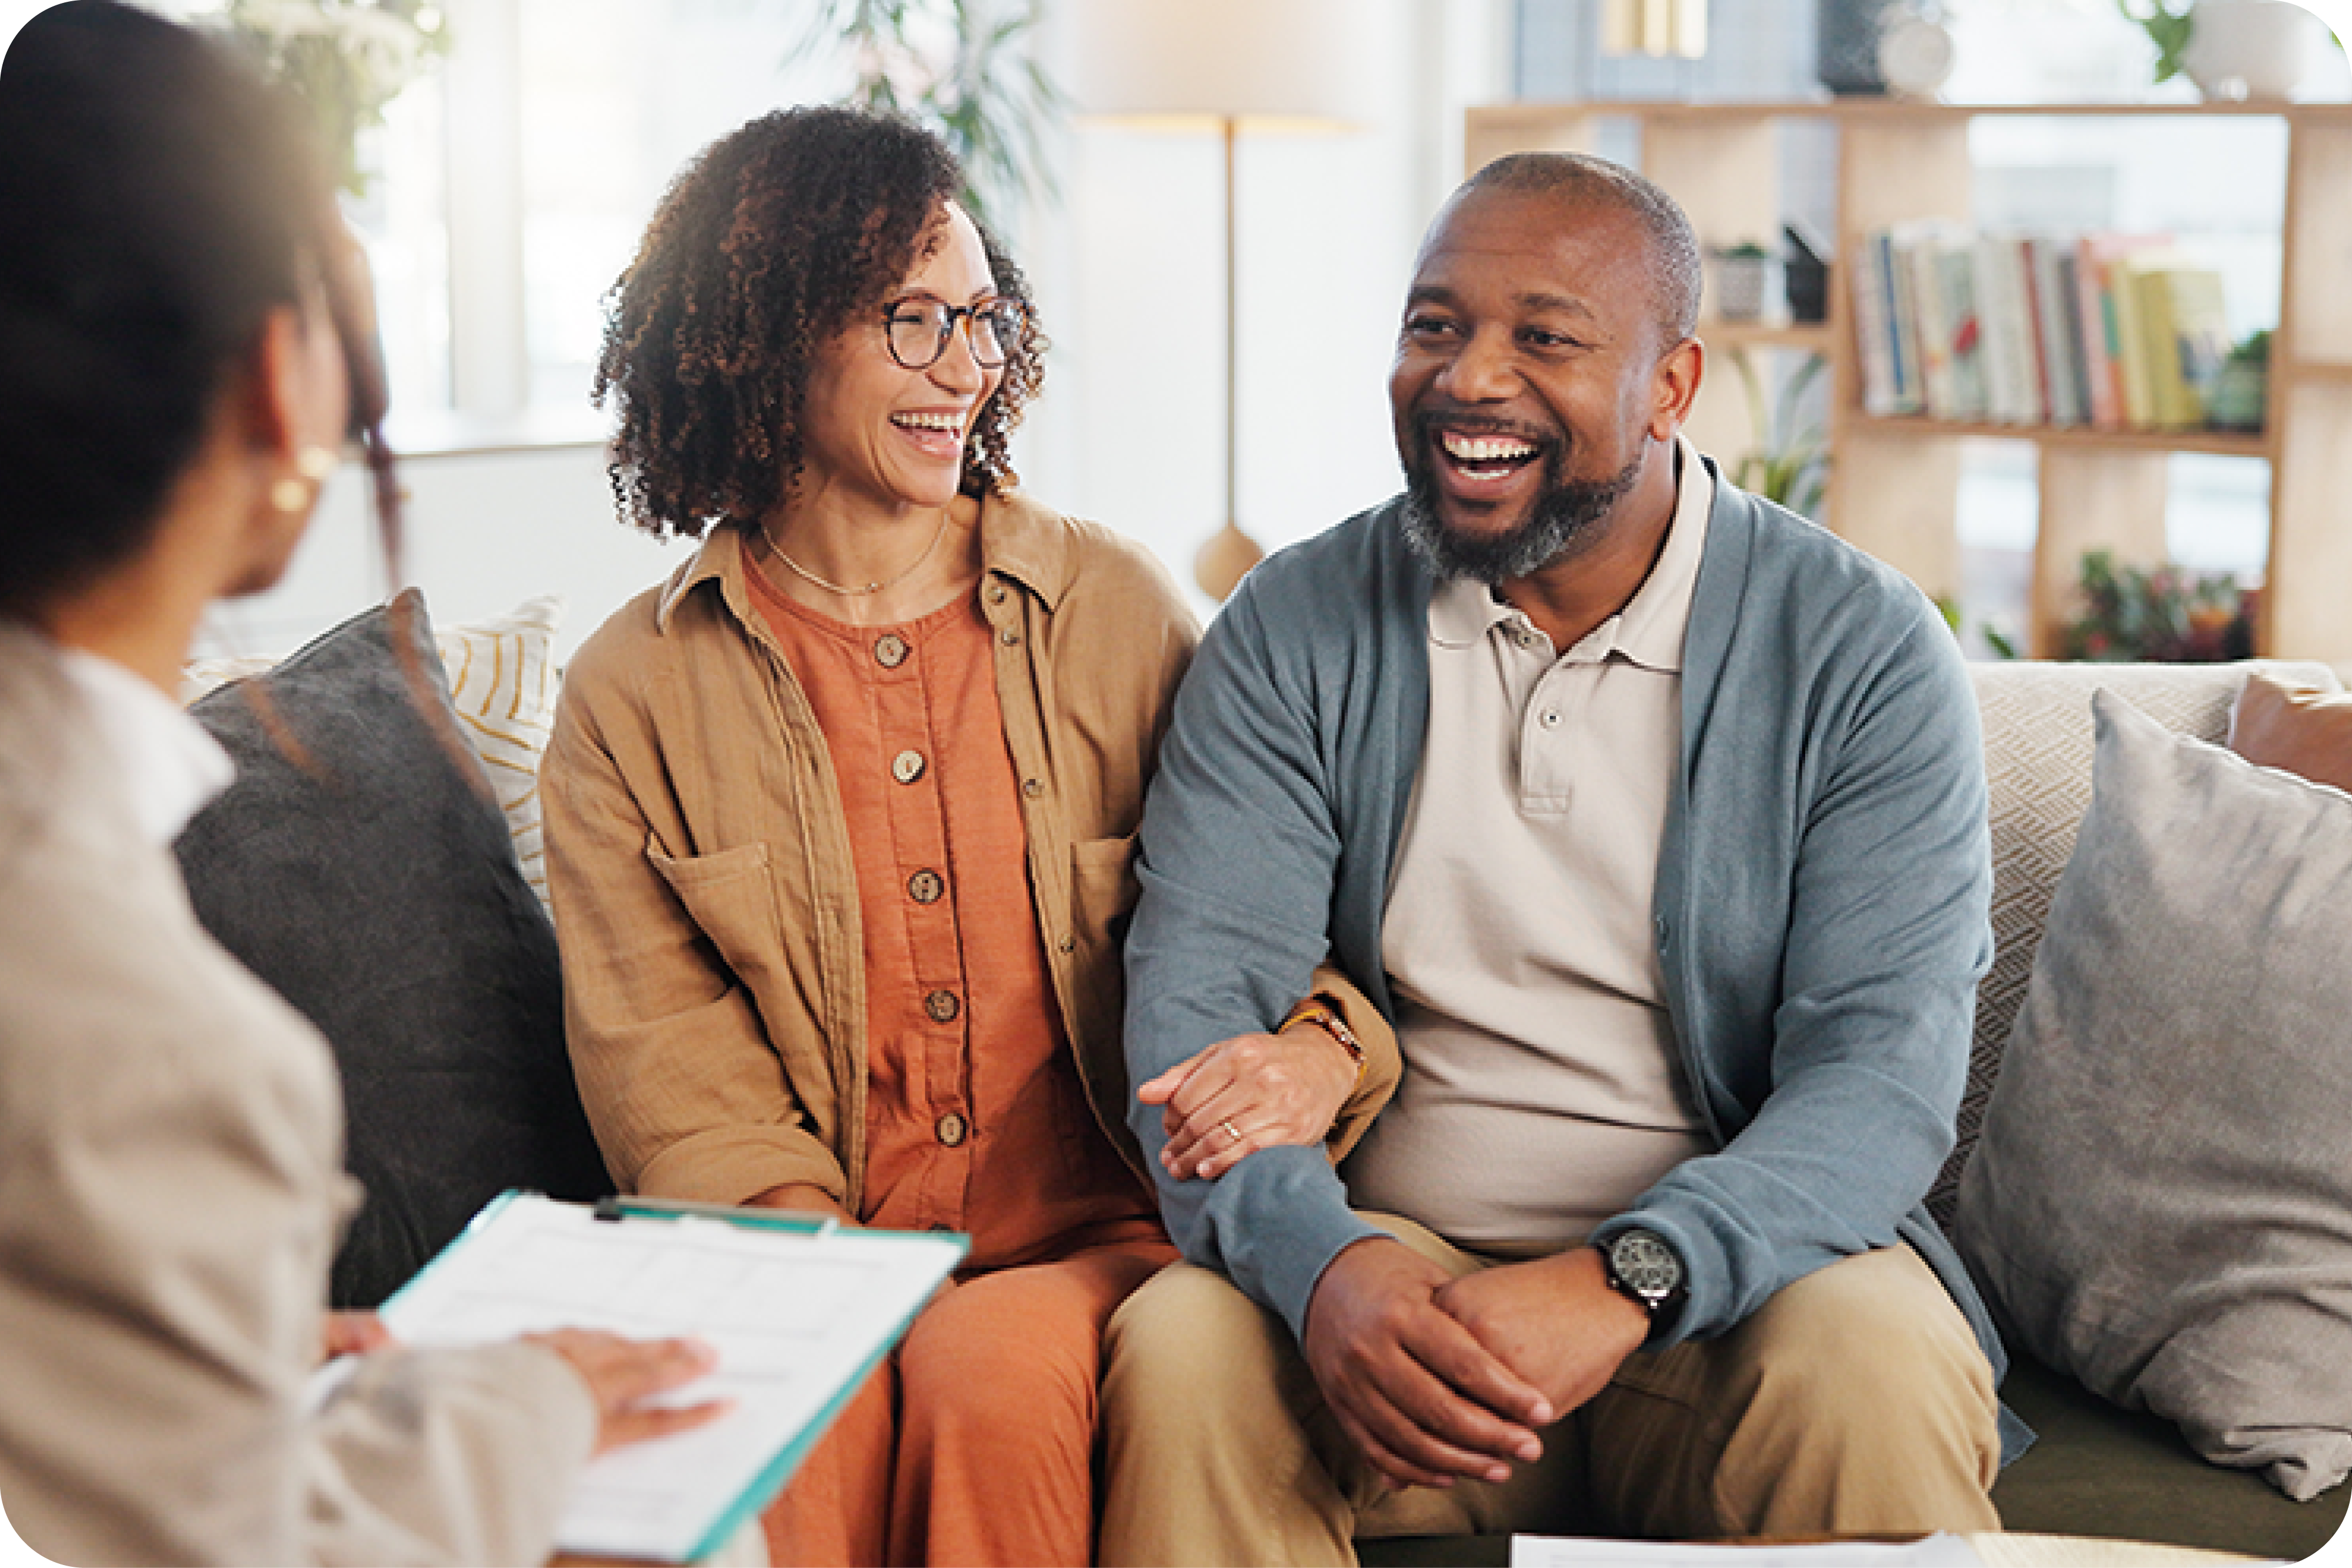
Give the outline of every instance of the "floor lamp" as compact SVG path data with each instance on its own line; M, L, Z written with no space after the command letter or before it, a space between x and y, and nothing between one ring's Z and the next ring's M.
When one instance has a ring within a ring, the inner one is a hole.
M1256 127L1339 129L1367 118L1358 95L1368 74L1361 0L1077 0L1066 12L1073 36L1073 94L1082 113L1186 130L1214 127L1223 139L1225 294L1225 520L1194 559L1195 578L1203 591L1221 601L1264 553L1240 527L1237 504L1238 392L1236 144L1241 131Z

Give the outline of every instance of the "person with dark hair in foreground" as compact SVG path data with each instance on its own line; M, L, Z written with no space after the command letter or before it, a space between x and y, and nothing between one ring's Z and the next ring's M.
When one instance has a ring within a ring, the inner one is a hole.
M1129 1073L1140 1082L1271 1018L1328 953L1395 1020L1404 1079L1343 1167L1272 1146L1221 1175L1168 1168L1161 1207L1188 1259L1129 1298L1107 1339L1104 1560L1116 1563L1348 1562L1352 1536L1538 1529L1632 1536L1810 1536L1998 1528L1987 1494L2000 1458L2000 1348L1979 1301L1922 1202L1953 1138L1978 980L1990 957L1986 795L1974 706L1954 641L1917 588L1817 528L1728 485L1680 432L1701 378L1698 253L1686 219L1650 182L1596 158L1528 153L1492 163L1452 197L1423 242L1389 382L1404 494L1261 565L1218 618L1181 691L1141 831L1141 894L1128 944ZM1130 1118L1150 1149L1165 1113L1139 1100Z
M572 1478L593 1451L700 1424L717 1410L645 1404L710 1369L704 1346L571 1332L464 1353L401 1350L368 1318L324 1313L330 1259L352 1198L341 1169L341 1102L326 1042L198 926L168 842L226 779L227 757L172 700L198 618L213 598L265 589L283 573L345 437L361 439L383 485L382 392L364 282L320 164L288 103L214 40L110 0L72 0L27 22L0 64L0 1506L28 1545L66 1563L521 1563L545 1559ZM365 1350L351 1379L314 1413L305 1388L324 1351Z
M839 1418L767 1517L776 1555L791 1562L1081 1563L1091 1560L1098 1335L1118 1301L1172 1257L1124 1116L1118 937L1131 894L1130 843L1170 699L1197 632L1168 576L1138 547L1015 491L1007 438L1039 383L1042 346L1022 272L956 201L960 171L939 139L902 120L843 109L802 109L761 117L705 150L668 192L616 294L597 382L618 410L614 484L625 522L702 543L669 581L624 608L585 643L569 672L542 779L571 1044L590 1121L624 1189L677 1199L800 1208L876 1228L968 1231L969 1263ZM1332 1124L1291 1125L1283 1102L1301 1076L1368 1097L1382 1091L1323 1030L1303 1028L1220 1073L1222 1109L1260 1136L1323 1141Z

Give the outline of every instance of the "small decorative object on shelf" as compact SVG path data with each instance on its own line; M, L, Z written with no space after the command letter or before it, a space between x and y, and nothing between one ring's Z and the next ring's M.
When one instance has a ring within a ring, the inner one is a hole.
M2240 587L2230 573L2198 573L2169 565L2150 569L2118 566L2110 550L2094 549L2083 555L2077 592L2079 612L2064 630L2061 657L2096 662L2224 662L2252 657L2253 621L2260 590Z
M1878 95L1885 92L1887 84L1881 71L1879 53L1882 17L1888 7L1888 0L1817 0L1816 74L1822 84L1839 96Z
M2267 329L2255 332L2232 348L2221 366L2210 391L2207 408L2209 423L2217 428L2244 431L2260 431L2266 420L2271 331Z
M1722 320L1733 322L1759 321L1764 315L1771 256L1760 244L1747 241L1715 250L1717 295L1716 313Z
M2333 37L2324 22L2308 10L2287 0L2198 0L2190 13L2191 34L2180 57L2181 68L2207 99L2225 101L2253 99L2279 101L2292 99Z
M1955 38L1936 0L1909 0L1888 7L1882 16L1878 50L1879 71L1888 89L1900 97L1933 99L1952 73L1956 59Z
M444 15L433 0L230 0L224 18L229 35L254 51L270 78L287 84L311 107L341 188L355 196L365 194L366 178L357 163L358 131L382 124L383 107L425 72L449 47Z
M1784 292L1793 322L1817 325L1828 319L1829 264L1819 246L1813 246L1795 225L1783 225L1783 233L1788 247L1784 261Z

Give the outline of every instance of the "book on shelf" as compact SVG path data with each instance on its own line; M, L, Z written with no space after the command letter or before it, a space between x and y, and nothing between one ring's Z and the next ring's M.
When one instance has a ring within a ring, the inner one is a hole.
M2101 429L2125 429L2147 423L2144 384L2136 402L2132 371L2137 361L2126 357L2124 340L2137 318L2128 307L2129 289L2117 287L2118 272L2134 256L2170 250L2168 236L2095 234L2082 236L2077 252L2086 358L2092 364L2093 424Z
M2134 283L2139 292L2139 318L2147 340L2146 347L2152 423L2162 429L2191 429L2204 424L2211 388L2231 347L2221 278L2215 269L2183 263L2151 267L2135 273Z
M2039 426L2046 420L2023 240L2018 236L1979 234L1971 247L1982 350L1980 356L1985 385L1986 416L1994 423Z
M2231 347L2221 275L2185 257L2162 235L1979 233L1950 222L1924 220L1863 235L1851 267L1856 357L1864 413L1875 418L1923 414L1937 420L2039 428L2184 429L2204 425L2211 388Z

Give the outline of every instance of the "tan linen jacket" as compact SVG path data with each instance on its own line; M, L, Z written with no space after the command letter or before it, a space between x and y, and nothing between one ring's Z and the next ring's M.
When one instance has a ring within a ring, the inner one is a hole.
M379 1354L320 1415L306 1415L305 1385L319 1358L329 1266L352 1186L341 1170L341 1102L329 1048L306 1021L214 943L193 916L176 863L138 828L119 765L46 640L0 621L0 1505L28 1545L69 1563L520 1563L544 1559L570 1486L596 1437L596 1412L583 1383L541 1346Z
M848 835L827 747L801 686L747 595L740 530L719 528L666 584L628 603L584 643L568 672L542 775L550 877L563 960L568 1033L584 1103L614 1176L625 1190L697 1201L740 1203L781 1184L811 1184L860 1213L866 1166L866 1023L861 915ZM1137 891L1131 863L1146 783L1198 630L1171 581L1150 554L1113 532L1007 494L982 506L979 608L995 633L995 676L1007 746L1020 783L1032 900L1061 1018L1097 1121L1139 1175L1120 1036L1120 938ZM1395 1080L1393 1037L1333 973L1351 1022L1387 1066L1367 1077L1335 1138L1349 1141Z

